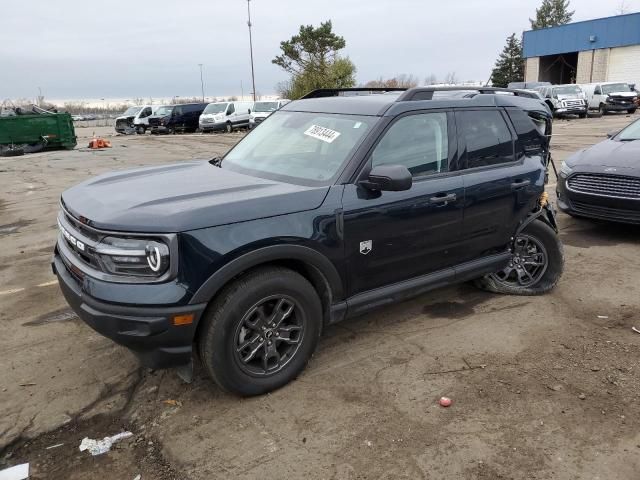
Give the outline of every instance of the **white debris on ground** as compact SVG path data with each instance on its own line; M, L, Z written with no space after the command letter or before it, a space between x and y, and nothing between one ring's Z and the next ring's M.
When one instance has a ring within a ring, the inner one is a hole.
M23 464L17 465L6 469L0 470L0 480L23 480L28 479L29 475L29 466L28 462Z
M85 437L82 441L79 447L80 451L88 450L94 456L103 454L109 451L114 443L126 438L132 437L134 433L128 432L123 432L110 437L106 437L101 440L96 440Z

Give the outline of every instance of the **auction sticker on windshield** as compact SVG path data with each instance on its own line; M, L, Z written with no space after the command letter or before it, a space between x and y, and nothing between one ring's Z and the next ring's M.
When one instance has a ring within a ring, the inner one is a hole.
M304 134L328 143L332 143L334 140L340 136L340 132L335 131L328 128L316 125L311 125L304 133Z

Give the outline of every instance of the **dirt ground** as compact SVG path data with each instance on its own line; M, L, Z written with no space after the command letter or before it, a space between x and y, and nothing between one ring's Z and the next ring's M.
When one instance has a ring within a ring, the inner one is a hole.
M143 480L248 478L325 479L637 479L640 466L640 336L630 328L640 324L640 228L559 217L567 267L559 286L549 295L531 298L493 295L465 285L440 290L329 328L308 368L298 380L273 394L244 400L223 393L198 369L192 384L184 384L174 372L141 370L131 354L95 333L68 310L49 267L55 236L59 193L89 176L110 170L216 156L227 151L243 134L110 137L114 148L96 152L84 148L94 130L84 128L77 149L0 159L0 358L0 468L30 461L32 479L133 479L140 473ZM630 122L629 115L612 115L597 119L556 121L553 148L556 161L581 148L602 140L605 133ZM83 437L100 438L126 430L135 434L98 458L77 449ZM446 410L436 403L443 394L454 400ZM97 134L112 134L108 128L95 128ZM548 191L555 196L553 175Z

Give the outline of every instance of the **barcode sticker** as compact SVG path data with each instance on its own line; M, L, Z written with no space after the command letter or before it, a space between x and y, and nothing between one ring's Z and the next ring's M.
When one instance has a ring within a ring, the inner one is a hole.
M307 129L304 134L325 142L331 143L341 135L341 133L328 128L316 125L313 125Z

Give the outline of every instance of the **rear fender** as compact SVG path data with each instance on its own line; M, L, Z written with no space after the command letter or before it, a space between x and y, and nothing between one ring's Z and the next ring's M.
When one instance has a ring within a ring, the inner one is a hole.
M516 236L522 232L530 223L537 219L543 221L549 225L557 234L558 232L558 228L556 218L556 214L555 209L549 201L544 207L542 207L535 211L531 212L523 222L519 226L515 234Z

